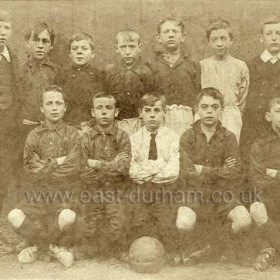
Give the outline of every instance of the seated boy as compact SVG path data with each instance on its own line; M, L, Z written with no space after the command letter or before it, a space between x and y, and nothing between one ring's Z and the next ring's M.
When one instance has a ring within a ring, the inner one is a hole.
M84 123L92 118L90 113L92 96L96 93L102 91L103 87L103 74L95 65L94 58L95 54L93 40L89 34L83 33L75 33L71 38L69 44L69 48L71 63L60 71L55 80L57 85L61 86L67 97L67 109L64 120L68 123L74 125L77 129L81 129Z
M119 120L139 117L138 115L139 102L144 93L153 90L153 77L151 69L146 65L141 62L140 54L142 49L142 45L139 34L133 30L125 29L117 33L115 46L117 55L117 60L115 64L109 64L106 68L106 83L107 91L112 94L117 98L120 105L120 112L118 116Z
M161 50L157 52L155 56L151 61L151 67L153 71L155 80L155 89L157 90L167 98L168 103L165 122L167 126L173 129L181 135L185 130L185 129L190 127L193 122L193 114L192 110L199 86L200 75L196 63L190 60L183 50L183 43L186 37L184 23L174 18L166 18L158 24L156 39L160 44Z
M77 206L71 200L73 196L72 192L77 188L79 176L79 132L74 128L65 124L62 119L66 108L65 99L62 90L55 86L51 86L43 92L41 100L41 111L45 117L45 121L39 126L29 133L25 144L24 153L24 168L26 173L22 181L22 196L20 202L8 213L8 219L15 230L20 236L29 241L30 246L22 250L18 256L20 263L30 263L37 259L39 251L49 250L50 254L56 258L67 267L71 267L73 260L73 255L66 248L59 246L59 242L63 242L64 235L71 232L70 228L75 222L77 215Z
M81 177L85 184L85 191L89 192L91 196L91 200L85 203L85 220L87 224L87 229L85 233L85 240L89 245L96 245L99 256L103 258L110 257L114 246L119 246L117 254L125 250L125 218L124 207L122 201L123 195L129 179L128 175L131 156L131 148L128 135L115 125L115 118L118 116L119 110L117 101L115 97L104 92L101 92L94 95L92 100L93 104L92 115L95 120L95 125L88 131L83 134L81 139L82 159L82 170Z
M198 96L195 109L201 119L194 123L192 128L188 130L181 136L180 143L180 183L182 188L197 195L196 197L191 197L184 206L180 207L178 211L177 222L177 228L181 231L185 231L187 235L194 236L187 242L186 249L183 255L183 262L188 263L194 261L196 255L191 252L196 250L195 245L199 243L200 248L205 246L202 251L206 252L206 248L211 248L211 246L220 243L215 240L218 235L224 245L232 240L232 233L238 233L250 226L251 222L251 218L249 213L243 205L238 201L240 184L242 183L240 158L237 140L235 135L222 126L219 119L223 106L223 97L217 89L211 88L204 88Z
M179 136L172 130L163 126L166 109L166 101L165 97L156 93L144 94L140 101L139 113L143 120L144 126L138 131L131 136L132 157L129 174L134 183L134 185L129 197L132 209L130 242L141 236L148 235L159 237L168 251L172 253L174 249L175 219L175 212L172 211L172 203L168 200L172 191L175 190L177 178L179 174ZM141 194L139 197L139 190Z
M220 19L211 23L206 32L207 34L207 39L212 52L212 56L200 61L201 71L201 88L215 87L222 93L224 100L224 107L221 120L223 126L235 134L239 143L242 124L242 116L244 109L249 86L249 71L245 62L231 56L230 49L233 42L233 35L231 26L229 22L225 20Z
M279 155L280 147L280 97L272 97L265 115L266 120L271 123L270 130L255 141L251 149L251 164L250 166L252 187L254 187L260 195L259 201L252 203L250 207L250 212L255 224L264 240L263 247L253 266L258 270L263 270L267 269L275 258L277 248L278 254L280 249L280 241L279 237L280 231L280 222L279 213L280 207L279 203L280 193L279 189L280 159Z

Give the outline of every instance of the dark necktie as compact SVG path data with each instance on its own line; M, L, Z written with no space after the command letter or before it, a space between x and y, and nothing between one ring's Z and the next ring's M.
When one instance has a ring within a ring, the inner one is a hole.
M156 160L157 158L157 150L155 138L156 138L156 133L154 134L155 133L151 133L150 146L149 152L149 156L148 159L152 160Z

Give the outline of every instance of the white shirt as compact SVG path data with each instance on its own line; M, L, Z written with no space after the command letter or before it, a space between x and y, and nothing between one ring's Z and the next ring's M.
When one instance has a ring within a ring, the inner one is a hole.
M238 106L241 112L244 110L246 98L248 93L249 83L249 71L247 66L245 62L235 58L230 56L220 61L216 60L212 57L200 61L201 69L201 88L213 87L219 90L222 94L224 98L224 106Z
M0 60L3 58L1 57L5 57L8 62L10 62L10 57L9 52L6 46L5 45L3 51L2 51L0 56Z
M261 55L260 57L264 63L267 63L269 61L273 64L275 64L280 58L280 53L279 53L275 56L273 56L266 48Z
M157 160L148 160L150 147L151 133L144 126L130 137L132 152L132 158L129 172L130 176L135 182L140 184L149 181L155 183L170 183L175 182L179 174L179 136L172 130L166 127L161 126L158 131L155 139L157 148Z

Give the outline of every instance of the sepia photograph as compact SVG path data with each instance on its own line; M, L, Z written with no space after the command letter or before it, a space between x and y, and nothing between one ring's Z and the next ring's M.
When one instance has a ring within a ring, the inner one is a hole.
M247 280L280 279L280 0L0 0L0 279L51 280L171 280Z

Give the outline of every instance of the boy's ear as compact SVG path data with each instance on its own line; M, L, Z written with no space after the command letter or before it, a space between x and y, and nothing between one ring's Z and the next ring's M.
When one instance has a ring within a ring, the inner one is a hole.
M91 108L91 114L94 119L95 117L95 115L94 110L95 109Z
M157 33L156 36L156 40L160 43L162 43L161 37L159 33Z
M198 110L198 106L196 104L194 107L194 111L197 112Z
M142 50L143 44L141 43L138 44L139 49L140 53Z
M95 50L92 50L92 53L91 58L94 58L95 54Z
M181 42L184 42L186 38L186 33L182 33L182 38Z
M44 113L44 109L42 105L41 104L40 109L41 113Z
M266 120L269 122L271 122L271 116L270 112L266 112L265 115Z
M115 110L114 117L115 115L115 119L119 114L119 108L116 108Z
M114 45L116 53L120 53L119 52L117 45L117 44Z
M263 43L263 34L260 34L260 42Z

